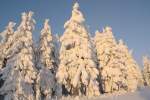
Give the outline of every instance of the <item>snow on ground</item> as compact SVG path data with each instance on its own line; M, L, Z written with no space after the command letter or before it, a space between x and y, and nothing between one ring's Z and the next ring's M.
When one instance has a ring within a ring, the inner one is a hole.
M71 98L73 97L62 98L62 100L150 100L150 87L143 87L145 88L140 88L139 90L135 92L129 93L119 95L113 94L115 95L102 95L99 97L95 97L89 98L85 97L79 98L81 97L77 97Z

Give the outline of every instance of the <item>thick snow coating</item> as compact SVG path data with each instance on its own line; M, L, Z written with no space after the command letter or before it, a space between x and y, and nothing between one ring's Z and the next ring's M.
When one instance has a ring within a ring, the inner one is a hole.
M119 43L116 42L113 35L112 30L110 27L106 27L105 30L104 28L102 33L101 33L97 31L96 33L95 40L95 44L97 52L98 60L100 64L100 73L102 86L102 91L107 93L123 91L134 91L137 89L138 83L142 81L142 76L138 66L132 57L132 55L128 50L127 46L124 44L122 40L119 40Z
M82 94L90 96L98 95L100 94L99 89L99 84L97 80L99 72L98 71L96 61L97 61L96 56L96 54L94 54L93 47L92 43L90 39L89 34L84 23L84 18L82 14L79 10L79 6L78 3L75 3L75 4L73 7L72 15L70 19L65 23L64 28L65 26L65 31L63 35L60 39L61 43L60 54L60 62L57 74L56 75L57 80L58 78L59 83L61 83L64 87L67 92L72 95L82 95Z
M134 59L131 52L123 41L124 40L116 40L113 34L111 27L105 27L102 32L96 31L95 36L92 38L86 26L84 16L80 10L78 3L75 3L72 10L71 16L68 21L65 22L64 27L65 30L62 36L52 34L51 28L49 24L49 19L45 19L42 30L41 29L40 37L37 43L33 42L32 32L34 31L36 22L33 18L33 12L26 12L22 13L21 17L21 21L20 25L15 28L16 24L13 22L9 22L4 31L3 30L0 34L1 39L0 44L0 100L45 100L60 99L65 100L74 99L78 100L79 99L87 100L93 99L97 100L104 96L108 97L109 100L108 94L109 95L124 94L126 95L132 93L136 97L136 90L145 85L150 86L150 60L147 56L143 58L143 64L144 68L141 73L138 65ZM123 99L125 97L122 95Z
M23 13L22 16L22 21L16 32L14 32L12 38L11 45L9 45L10 48L6 50L7 54L5 59L7 60L5 67L2 69L1 70L1 80L4 80L4 82L0 90L0 93L5 96L4 99L7 100L18 100L23 99L34 100L34 94L33 85L34 81L36 78L36 68L34 67L33 50L32 46L33 44L32 37L32 33L34 22L34 21L32 18L33 13L31 12L27 13ZM13 41L14 40L16 41Z
M54 37L52 36L51 29L48 23L49 21L49 19L46 19L44 25L44 27L41 32L40 38L40 42L38 50L39 59L38 63L39 73L37 77L36 84L36 99L38 100L42 100L43 97L46 100L52 99L50 98L55 95L60 96L61 96L61 89L55 78L56 70L58 66L58 60L56 56L57 56L56 51L58 51L54 49L56 49L54 45Z
M146 56L144 57L143 58L143 63L144 67L143 72L144 81L146 85L150 86L150 59Z

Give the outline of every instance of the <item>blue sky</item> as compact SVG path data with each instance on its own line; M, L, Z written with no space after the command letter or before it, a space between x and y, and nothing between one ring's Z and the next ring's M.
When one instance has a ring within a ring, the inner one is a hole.
M89 30L92 35L94 34L96 30L100 30L101 31L103 27L107 26L111 26L113 29L114 34L117 39L123 39L130 49L133 49L133 53L135 58L140 65L142 64L142 55L150 54L150 0L0 0L0 31L3 31L5 27L9 21L13 21L17 23L17 26L20 22L20 16L22 12L28 11L32 10L35 14L34 17L37 23L36 25L36 29L34 32L34 37L37 41L38 40L39 34L43 24L45 18L49 18L52 29L53 34L62 34L64 31L63 27L64 23L68 20L71 14L72 6L75 1L78 1L80 5L80 8L84 15L86 20L86 24L89 26Z

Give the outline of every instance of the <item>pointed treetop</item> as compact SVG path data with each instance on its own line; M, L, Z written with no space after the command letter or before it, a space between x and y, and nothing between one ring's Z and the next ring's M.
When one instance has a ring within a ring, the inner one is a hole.
M46 33L47 35L47 33L51 35L51 28L49 24L49 19L45 19L44 25L42 31L41 30L41 35L44 35Z
M17 27L18 31L25 30L31 31L34 30L34 26L36 22L32 17L34 13L31 11L27 12L29 13L23 12L21 15L21 20L22 20L18 28Z
M120 50L122 50L126 52L128 52L128 47L127 46L121 38L118 42L118 47L119 45Z
M9 22L7 27L5 28L12 29L14 26L15 28L16 23L12 22Z
M85 21L84 17L82 13L79 9L79 4L76 2L73 7L72 13L71 20L75 21L79 23L83 23Z
M79 5L78 2L76 2L73 7L73 9L79 9Z
M120 39L119 42L120 45L124 45L124 43L122 39Z
M143 56L143 63L144 69L148 69L146 68L150 67L150 60L148 56Z
M99 34L100 33L97 29L95 32L95 34Z
M25 16L28 15L24 12L23 11L21 15L23 16Z
M29 11L28 16L29 18L33 18L32 17L34 13L35 12Z
M149 61L149 58L147 56L143 56L143 61L144 63Z
M95 37L100 36L102 36L100 35L104 33L98 30L96 30L95 33Z
M83 15L81 11L79 9L79 4L76 2L73 6L72 14L70 19L64 24L64 28L67 28L69 26L74 26L70 23L74 23L74 22L82 24L81 23L83 24L85 20Z
M106 26L104 30L106 32L112 32L112 28L108 26Z
M44 29L47 30L51 30L49 23L49 19L45 19L44 25Z
M34 14L34 12L30 11L28 13L28 19L30 22L31 20L34 25L36 23L34 19L32 18Z
M21 16L22 20L22 21L26 21L27 19L27 15L24 11L21 15L22 17Z
M14 28L16 24L17 23L11 22L10 21L6 27L5 26L6 30L3 31L5 32L0 33L0 34L3 38L3 35L10 34L12 34L14 32Z
M28 20L26 19L31 20L34 13L35 12L29 11L28 13L24 12L20 15L22 15L22 20Z

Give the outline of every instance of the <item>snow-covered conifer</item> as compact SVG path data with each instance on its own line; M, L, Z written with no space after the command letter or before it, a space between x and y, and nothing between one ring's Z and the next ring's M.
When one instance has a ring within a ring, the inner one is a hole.
M111 92L126 91L133 91L137 89L138 83L141 79L141 73L138 67L138 66L130 53L127 47L123 42L121 39L118 44L116 42L114 38L112 33L112 29L110 27L106 27L103 31L102 33L97 32L95 38L95 44L97 52L97 56L99 61L100 67L100 68L101 85L102 85L103 92Z
M112 60L110 62L111 65L115 65L114 64L116 65L112 68L115 68L115 66L120 70L120 75L116 74L118 78L116 79L119 79L118 82L116 81L114 81L114 83L116 82L117 84L111 87L113 87L112 89L116 91L117 90L117 86L115 90L115 86L119 85L118 86L119 88L119 92L120 90L131 91L135 91L137 88L140 82L141 84L142 80L142 77L141 72L139 68L139 67L136 62L132 56L132 52L129 51L127 46L124 44L122 40L119 40L119 42L116 46L113 51L113 55L114 55ZM119 73L119 72L116 71L116 73ZM118 84L119 81L120 84ZM111 76L113 76L112 74Z
M150 86L150 59L149 58L145 56L144 58L143 56L143 67L144 65L143 73L144 81L146 85Z
M0 94L3 95L4 95L5 100L35 100L35 95L33 86L36 78L36 73L37 73L34 65L33 52L33 48L32 31L34 27L35 22L32 18L33 13L31 12L27 13L23 13L22 16L22 21L15 34L15 43L12 45L14 46L12 52L13 50L14 54L10 56L8 60L7 59L6 67L2 70L1 75L2 73L2 78L4 81L4 83L0 89Z
M55 89L58 88L58 85L55 78L56 71L58 64L57 54L54 42L54 37L52 36L51 29L48 23L49 21L49 19L46 19L44 25L44 27L41 32L40 38L40 42L38 50L39 54L39 62L38 66L39 66L38 68L40 69L39 72L37 79L36 90L37 88L37 94L36 98L37 100L41 100L41 98L45 100L50 100L51 97L55 95L59 95L56 93L59 92ZM59 91L61 91L60 89Z
M116 44L116 41L114 37L112 32L112 28L107 26L107 28L106 26L103 30L103 32L96 31L95 38L94 37L94 42L96 50L98 60L100 64L100 66L101 68L107 65L110 60L111 56L111 53L113 48Z
M0 45L0 56L1 54L0 59L0 70L1 68L6 66L6 64L8 57L6 57L10 54L10 50L12 46L15 41L14 36L14 31L15 23L13 22L9 22L5 30L1 33L0 34L2 38Z
M97 81L97 77L99 73L97 67L96 61L97 59L95 54L94 53L92 43L90 39L89 34L85 25L85 20L82 13L80 12L78 3L75 3L73 7L72 14L71 18L64 24L65 31L63 35L60 39L61 43L60 54L60 62L57 74L56 73L56 77L58 80L63 86L63 92L68 93L72 95L84 95L91 96L98 95L100 94L99 89L99 85Z
M122 55L124 54L124 56L122 56L122 59L124 59L124 63L127 68L127 74L126 78L127 84L127 91L135 92L134 91L143 84L143 80L141 71L137 63L133 57L132 52L132 51L128 49L128 47L124 44L122 40L120 40L118 46L119 44L120 52L122 49L122 53L119 55L123 54Z
M113 70L112 72L109 68L108 70L108 65L109 63L112 59L112 53L113 49L116 45L116 41L114 37L112 32L112 28L107 26L107 28L106 26L103 30L103 32L96 31L94 39L94 42L96 50L98 61L99 65L99 69L101 77L101 81L100 79L101 83L102 91L105 92L110 92L111 90L111 85L105 80L111 80L107 78L109 77L107 76L108 73L113 72ZM107 70L111 72L109 72L108 71L106 75L103 75L103 70Z

